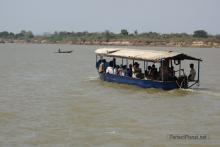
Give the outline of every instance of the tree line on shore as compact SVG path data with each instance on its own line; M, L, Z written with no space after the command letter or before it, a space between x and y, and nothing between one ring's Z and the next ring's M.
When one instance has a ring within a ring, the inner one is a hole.
M26 42L39 42L43 40L48 43L57 43L61 42L65 43L66 42L79 43L90 42L110 42L123 41L134 42L137 44L139 43L146 44L154 42L167 42L171 41L178 42L191 42L196 40L200 40L220 43L220 35L212 35L208 34L205 30L197 30L192 33L194 34L181 33L177 33L163 34L155 32L148 32L140 33L139 34L137 30L131 33L127 31L129 30L123 29L122 29L120 33L114 33L107 30L103 32L90 32L86 31L80 32L71 32L63 31L51 33L45 33L42 35L34 35L31 31L27 31L23 30L19 33L8 32L6 31L0 32L0 41L2 42L5 40L9 40L12 42L15 40L22 40Z

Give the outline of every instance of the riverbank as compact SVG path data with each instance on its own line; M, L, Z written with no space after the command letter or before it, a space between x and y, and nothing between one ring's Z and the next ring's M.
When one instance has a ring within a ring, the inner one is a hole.
M35 35L30 31L22 31L16 34L12 32L8 32L6 31L0 32L0 43L26 43L49 44L63 44L84 45L100 45L131 46L152 46L161 47L159 46L166 47L183 47L214 48L220 48L220 35L212 35L207 32L203 30L196 30L193 34L181 33L177 33L163 34L155 32L145 32L139 34L136 30L134 33L130 33L126 30L122 28L121 33L114 33L109 31L101 32L86 32L88 31L80 32L68 32L64 31L51 33L46 33L42 35Z
M181 40L181 41L161 40L152 40L148 41L136 40L121 40L103 41L73 41L69 40L59 41L52 41L44 39L39 39L27 40L21 39L17 40L5 39L1 39L0 42L0 44L9 43L24 43L43 44L64 44L83 45L96 45L119 46L138 46L165 47L186 47L205 48L220 48L220 41L201 40L195 40L191 41L187 40L185 41Z

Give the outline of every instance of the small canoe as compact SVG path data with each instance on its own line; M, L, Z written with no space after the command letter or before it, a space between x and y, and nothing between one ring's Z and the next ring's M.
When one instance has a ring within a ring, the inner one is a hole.
M74 51L72 50L68 51L58 51L54 53L72 53Z

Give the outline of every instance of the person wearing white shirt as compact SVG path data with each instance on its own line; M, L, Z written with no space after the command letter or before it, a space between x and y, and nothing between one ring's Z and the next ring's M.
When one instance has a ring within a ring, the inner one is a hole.
M113 74L114 74L113 67L113 63L114 62L110 61L109 65L106 70L106 73Z
M113 74L114 72L113 71L113 67L108 66L106 70L106 73Z

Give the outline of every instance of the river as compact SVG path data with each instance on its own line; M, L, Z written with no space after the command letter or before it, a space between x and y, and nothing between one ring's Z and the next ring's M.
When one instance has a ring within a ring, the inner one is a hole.
M172 50L182 52L194 56L202 58L201 69L201 80L200 87L196 87L188 90L176 90L166 91L154 89L143 89L138 87L105 82L99 80L97 74L95 67L95 56L94 51L98 46L56 45L24 44L0 44L0 146L5 147L72 147L74 146L79 147L145 147L149 146L162 147L174 147L178 146L183 147L216 146L220 146L220 63L219 59L220 55L220 49L208 48L164 48L142 47L129 47L133 48L161 50ZM174 139L170 137L172 135L206 135L207 139ZM66 50L74 50L72 54L60 54L54 53L59 49Z

